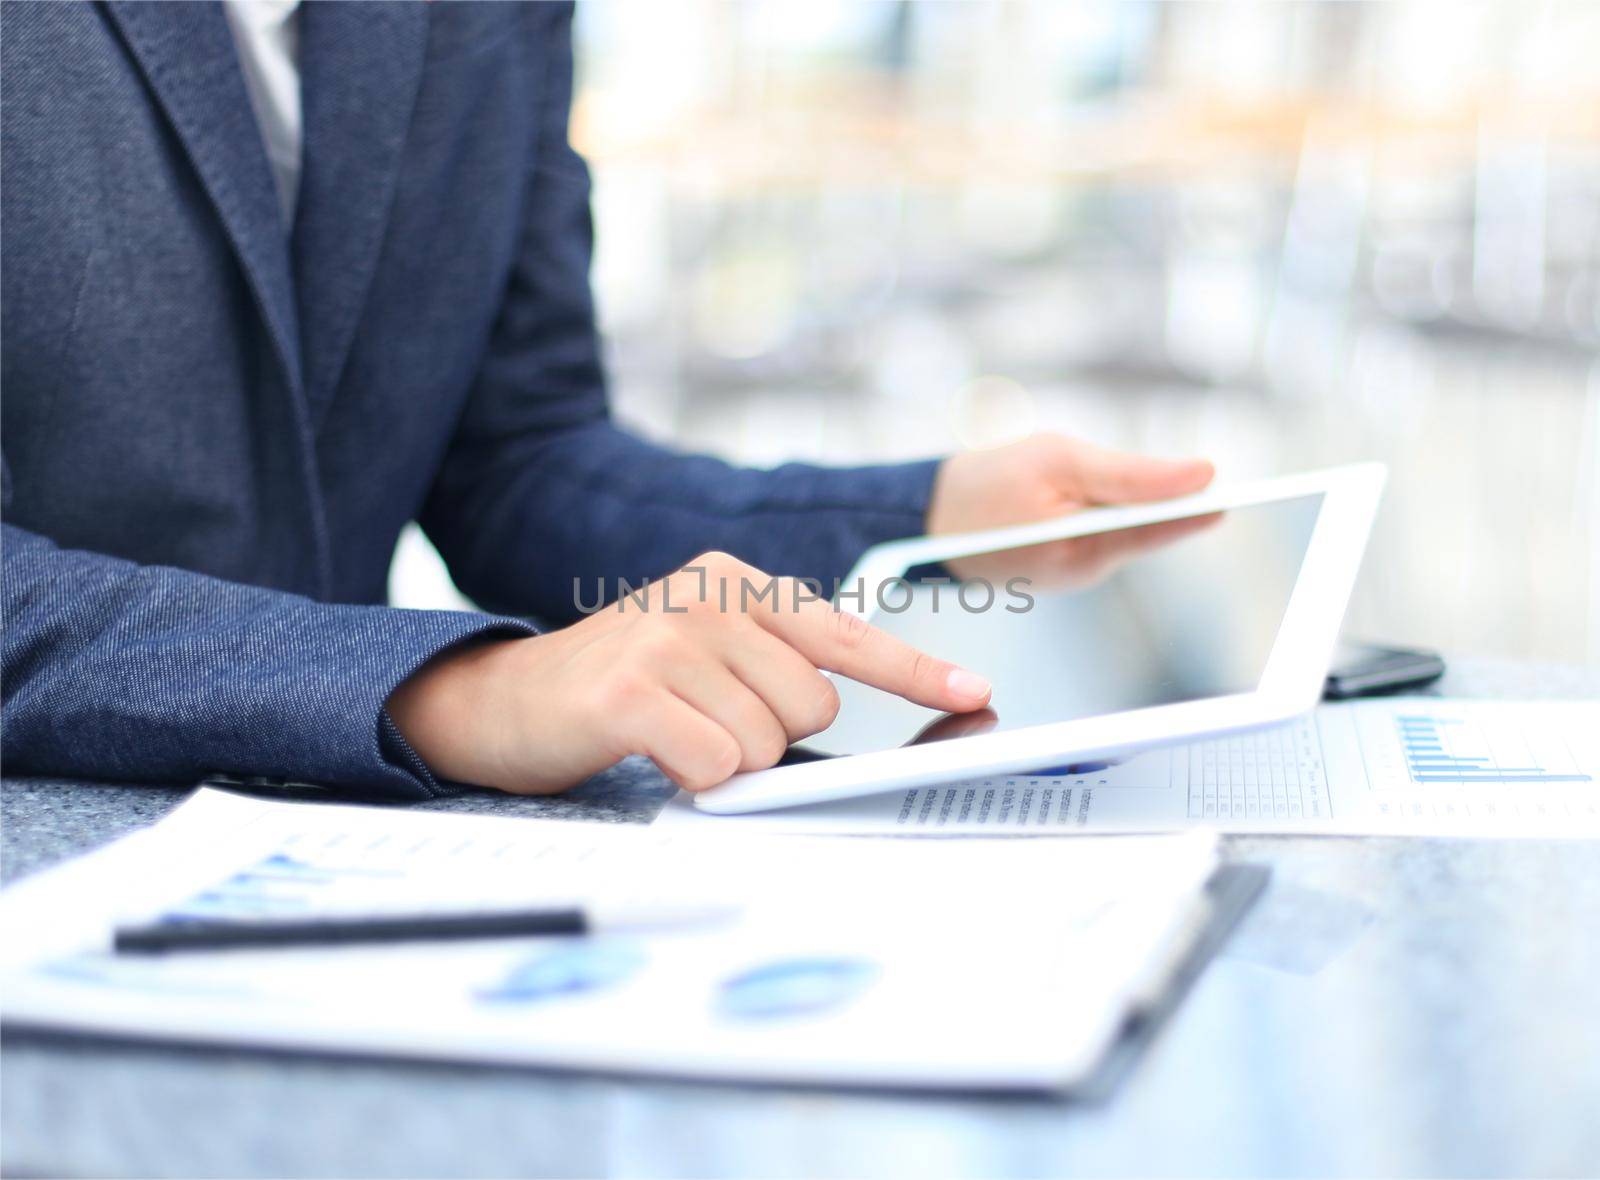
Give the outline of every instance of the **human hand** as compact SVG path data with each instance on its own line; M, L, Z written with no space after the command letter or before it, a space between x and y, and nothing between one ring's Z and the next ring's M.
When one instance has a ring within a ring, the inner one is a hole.
M1197 492L1209 484L1215 472L1212 463L1199 459L1170 460L1110 450L1059 434L1041 433L1008 445L959 453L944 461L936 478L927 518L929 534L961 533L1045 519L1093 506L1155 501Z
M944 461L936 478L927 519L929 534L962 533L1046 519L1094 506L1161 500L1198 492L1210 483L1215 469L1205 459L1169 460L1108 450L1080 440L1054 434L1040 434L1002 447L960 453ZM1173 521L1171 525L1036 546L1012 553L1005 572L995 568L983 556L947 563L958 577L971 578L1023 572L1010 567L1021 554L1029 554L1027 563L1054 584L1081 584L1095 579L1135 552L1174 540L1201 525ZM1209 524L1215 517L1194 519Z
M945 563L962 580L984 579L996 584L1022 577L1030 589L1042 591L1085 589L1098 584L1130 560L1211 528L1223 518L1223 513L1216 512L1062 539L993 553L981 553Z
M712 552L648 588L561 631L525 638L487 642L444 653L407 679L389 698L388 710L398 729L432 771L448 779L525 794L558 792L634 753L649 756L673 781L692 791L716 785L735 772L773 766L792 742L831 725L840 705L837 692L823 668L945 712L968 712L987 705L991 688L981 677L915 650L851 614L837 610L792 578L774 579L727 555Z

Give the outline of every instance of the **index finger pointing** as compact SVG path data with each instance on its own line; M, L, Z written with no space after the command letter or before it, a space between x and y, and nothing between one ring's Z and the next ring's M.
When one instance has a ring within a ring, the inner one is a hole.
M890 692L927 707L954 712L964 712L984 706L991 696L991 684L979 675L929 655L853 615L815 597L784 597L785 604L793 603L795 610L754 611L755 620L818 667Z

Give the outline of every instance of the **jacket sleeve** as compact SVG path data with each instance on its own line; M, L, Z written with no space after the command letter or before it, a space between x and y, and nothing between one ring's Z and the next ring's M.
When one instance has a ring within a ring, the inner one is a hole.
M793 463L770 471L736 468L712 458L679 454L630 436L610 422L588 274L592 242L588 168L568 143L567 127L572 81L570 5L529 5L530 55L542 81L519 247L480 374L420 520L464 591L486 607L560 620L574 617L574 579L583 579L587 601L595 578L659 576L706 549L724 549L774 574L805 575L828 583L847 572L865 547L922 531L935 463L833 469Z
M8 525L3 527L3 757L5 773L128 781L193 782L213 772L296 780L400 800L427 798L441 789L386 716L385 700L405 677L441 650L478 635L527 635L532 629L515 620L461 613L323 604L291 594L246 586L171 567L147 566L92 553L61 548L39 535Z

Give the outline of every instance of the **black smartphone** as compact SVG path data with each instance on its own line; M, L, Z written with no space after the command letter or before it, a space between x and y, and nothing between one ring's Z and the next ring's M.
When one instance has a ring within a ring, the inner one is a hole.
M1445 665L1438 653L1426 650L1385 647L1341 642L1325 684L1324 699L1338 700L1361 696L1378 695L1423 686L1436 680L1445 672Z

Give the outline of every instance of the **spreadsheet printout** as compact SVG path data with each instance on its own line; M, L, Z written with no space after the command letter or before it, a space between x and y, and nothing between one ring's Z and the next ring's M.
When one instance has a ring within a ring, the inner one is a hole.
M785 832L1039 835L1115 831L1162 831L1202 825L1226 831L1551 836L1600 836L1600 702L1498 702L1399 697L1329 704L1283 725L1146 751L1115 764L1088 763L1035 774L999 775L803 807L735 816L701 814L680 792L657 822L712 826L730 824Z

